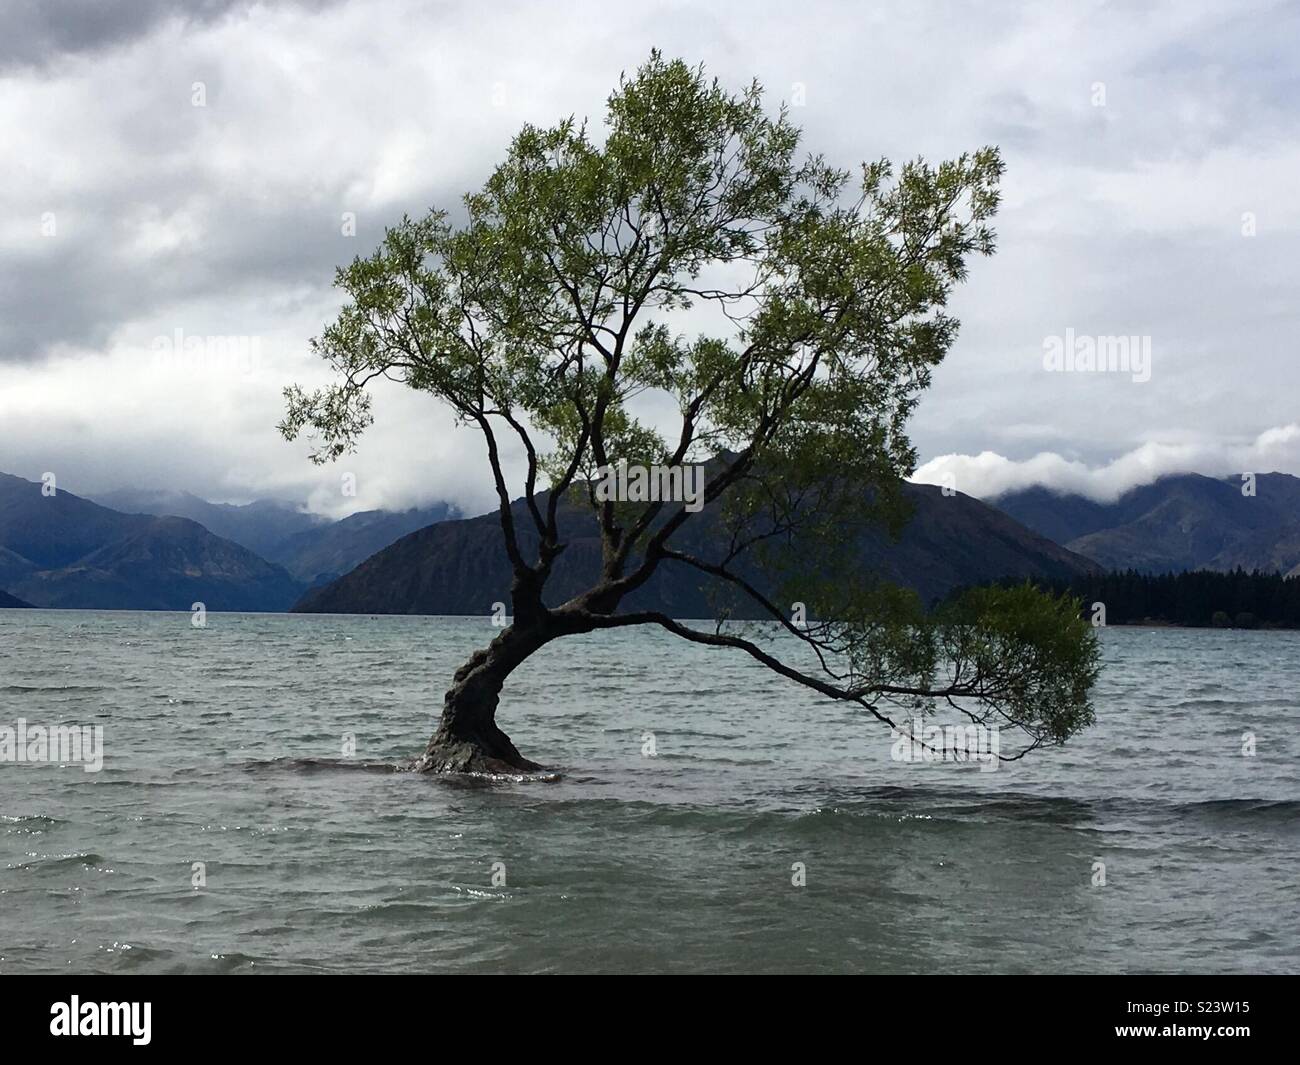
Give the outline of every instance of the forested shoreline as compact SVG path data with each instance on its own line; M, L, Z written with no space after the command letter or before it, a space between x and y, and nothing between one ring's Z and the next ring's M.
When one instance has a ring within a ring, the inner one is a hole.
M1190 627L1255 629L1260 628L1300 628L1300 577L1286 577L1278 573L1249 572L1239 569L1228 572L1200 570L1168 574L1149 574L1131 569L1077 577L1066 581L1040 581L1035 584L1056 593L1068 593L1081 599L1085 616L1094 617L1099 603L1104 607L1103 621L1108 625L1163 624Z

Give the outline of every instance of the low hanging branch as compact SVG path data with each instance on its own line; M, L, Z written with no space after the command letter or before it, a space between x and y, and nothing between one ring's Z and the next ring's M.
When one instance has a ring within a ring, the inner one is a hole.
M911 594L884 586L856 567L855 532L875 522L897 529L905 519L898 488L916 464L904 424L958 331L945 306L971 255L991 255L1001 157L990 147L939 165L868 163L855 176L814 156L797 159L800 134L784 109L768 114L758 84L731 94L701 71L655 54L610 96L602 139L571 118L550 129L524 127L482 190L465 197L467 221L454 227L440 210L390 228L376 252L337 272L349 301L313 345L338 378L323 390L286 389L285 437L311 432L319 463L344 455L373 419L367 386L381 376L435 396L484 437L512 579L513 624L457 671L420 769L489 772L535 768L495 724L499 695L509 674L537 650L558 637L649 624L693 643L740 651L775 674L895 725L892 714L947 705L973 722L1017 731L1026 750L1064 740L1093 720L1088 695L1096 676L1097 643L1072 602L1025 589L980 589L928 615ZM784 639L774 642L722 623L710 634L658 613L620 608L665 565L683 567L770 616ZM566 546L561 516L576 505L589 508L601 538L601 566L586 590L558 605L545 596L554 563ZM663 498L618 498L598 485L617 464L645 471L704 464L703 507ZM632 411L648 393L674 398L681 424L668 438ZM517 441L526 460L522 509L513 507L501 452L506 439ZM717 546L711 559L679 546L686 533ZM798 601L813 621L796 625L784 605Z

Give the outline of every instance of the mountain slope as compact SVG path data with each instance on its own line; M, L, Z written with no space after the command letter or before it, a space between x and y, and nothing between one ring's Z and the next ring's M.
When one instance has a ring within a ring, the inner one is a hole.
M957 586L1009 576L1061 579L1095 570L1090 563L1026 529L988 505L960 494L946 498L936 486L904 485L915 512L898 542L892 542L883 530L863 538L858 548L864 569L916 589L928 602ZM510 570L501 545L501 530L496 513L475 518L442 522L406 536L328 586L309 591L293 609L300 612L438 614L490 614L494 602L509 602ZM588 586L600 567L601 548L597 530L590 514L567 505L561 507L561 530L569 546L557 559L546 597L553 606ZM680 617L710 617L716 612L694 571L666 562L648 584L624 601L623 609L658 609ZM694 525L680 545L697 553L708 552L711 530L707 521ZM532 528L518 502L520 530ZM534 547L526 533L520 536L526 549Z
M266 558L282 565L300 581L322 584L354 568L370 556L409 533L457 515L457 509L443 502L429 507L398 512L382 511L360 512L335 522L306 529L287 538L264 552Z
M0 547L0 588L6 588L27 577L39 568L29 560L5 547Z
M354 568L371 555L412 531L458 515L454 507L444 503L403 511L364 511L337 521L307 513L290 504L278 501L263 500L241 505L213 503L186 492L124 489L98 496L95 502L115 510L136 514L185 517L197 522L213 533L245 547L273 563L281 565L304 584L322 584ZM0 564L0 586L5 572Z
M329 524L328 518L303 512L293 505L277 501L261 500L242 505L212 503L188 492L123 489L95 497L95 502L118 511L134 514L183 517L199 523L215 535L233 541L268 559L273 548L293 536Z
M114 542L61 569L42 572L17 585L17 592L46 606L117 610L127 603L133 609L162 610L189 610L196 601L215 611L251 611L287 609L302 589L285 571L235 543L219 538L188 518L150 518L146 526L122 540Z
M0 566L9 592L40 607L189 610L193 602L203 602L210 610L284 610L299 596L302 586L280 567L272 565L240 545L221 538L189 519L122 514L61 490L51 496L43 495L39 484L0 473Z
M0 590L0 609L19 608L30 608L32 605L5 592L6 591Z
M42 494L42 485L0 472L0 545L39 569L62 567L116 539L126 536L139 527L142 519L110 510L60 489L50 496Z
M1194 474L1169 476L1131 490L1112 503L1099 503L1077 496L1056 494L1041 487L1002 495L991 501L1018 521L1110 569L1132 569L1155 573L1197 569L1226 571L1238 568L1288 573L1300 567L1300 478L1278 473L1257 475L1254 496L1243 495L1241 478L1216 479Z

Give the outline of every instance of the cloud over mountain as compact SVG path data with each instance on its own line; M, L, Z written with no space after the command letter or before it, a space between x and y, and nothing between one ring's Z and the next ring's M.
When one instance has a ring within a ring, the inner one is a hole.
M1191 437L1175 441L1149 441L1111 461L1095 466L1051 452L1042 452L1020 461L987 450L975 455L940 455L921 465L912 479L919 483L947 485L980 498L992 499L1012 491L1038 486L1081 496L1100 502L1113 502L1130 489L1149 484L1169 474L1198 472L1215 478L1245 473L1281 472L1300 475L1300 424L1294 423L1269 429L1246 443Z

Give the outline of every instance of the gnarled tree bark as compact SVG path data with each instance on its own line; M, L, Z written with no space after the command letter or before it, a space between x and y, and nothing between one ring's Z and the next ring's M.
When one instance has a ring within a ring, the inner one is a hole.
M415 768L423 772L504 774L540 770L541 766L522 756L508 736L496 725L495 716L500 694L507 678L526 658L556 635L544 626L535 624L524 628L515 625L506 629L487 647L475 653L455 674L453 686L447 691L439 724Z

